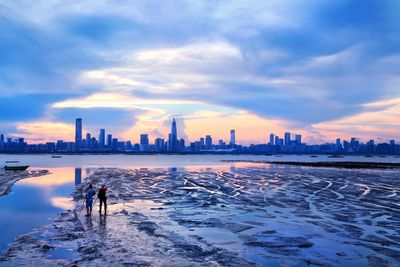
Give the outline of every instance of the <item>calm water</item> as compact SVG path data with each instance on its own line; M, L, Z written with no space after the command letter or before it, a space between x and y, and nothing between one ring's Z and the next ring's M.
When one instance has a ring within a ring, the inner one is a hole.
M189 166L216 166L221 165L231 166L235 164L221 162L221 160L261 160L302 161L317 161L330 160L390 162L400 162L400 158L390 157L381 158L349 157L338 159L328 159L326 155L313 158L306 156L271 156L235 155L66 155L59 159L54 159L49 155L0 155L0 163L10 160L18 160L22 164L28 164L33 169L47 169L52 173L46 176L22 180L16 183L8 195L0 197L0 252L4 250L10 242L22 234L30 232L33 228L51 223L62 210L73 208L73 203L70 195L75 185L80 183L90 173L91 169L99 167L146 168L191 167Z

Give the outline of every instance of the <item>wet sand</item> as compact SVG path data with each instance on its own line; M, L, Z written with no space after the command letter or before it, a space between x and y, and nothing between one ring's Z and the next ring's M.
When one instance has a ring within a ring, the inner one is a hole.
M223 162L228 162L235 163L233 162L256 163L274 164L289 165L297 166L318 167L326 167L337 168L358 169L400 169L400 163L375 162L363 162L341 161L324 161L310 162L288 161L260 161L238 160L223 160Z
M83 184L73 193L77 208L63 212L56 222L17 239L0 258L0 266L11 266L16 264L39 265L71 265L163 266L364 266L398 266L400 262L400 216L399 193L400 187L399 172L395 170L375 170L369 169L355 170L291 166L285 165L251 164L238 167L225 168L221 167L189 169L136 169L132 170L107 168L99 169L85 181L98 187L105 182L109 189L109 210L107 216L100 216L96 206L92 218L85 217L82 207Z

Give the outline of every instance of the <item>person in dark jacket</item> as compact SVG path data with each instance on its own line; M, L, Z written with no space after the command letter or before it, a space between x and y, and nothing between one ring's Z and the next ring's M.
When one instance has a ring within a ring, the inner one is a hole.
M89 186L86 192L85 199L86 203L86 207L87 213L85 216L91 216L92 212L93 200L93 198L95 195L96 194L94 189L93 188L93 187L90 183Z
M100 203L99 210L100 215L102 212L102 206L104 203L104 214L108 213L107 212L107 199L106 192L107 194L107 189L104 183L100 189L99 188L98 197Z

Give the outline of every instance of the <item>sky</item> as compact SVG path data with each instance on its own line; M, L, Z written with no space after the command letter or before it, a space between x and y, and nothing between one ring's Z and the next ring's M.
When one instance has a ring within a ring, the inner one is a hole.
M354 136L366 141L372 138L377 141L400 140L400 1L338 0L283 0L279 1L225 0L107 1L103 0L83 1L40 0L36 1L0 0L0 132L10 137L24 137L31 143L59 140L74 141L74 118L82 117L84 130L97 137L100 127L121 139L138 142L140 133L148 133L151 139L168 136L172 118L177 117L178 135L191 142L210 133L214 139L228 140L230 129L236 129L236 140L242 144L266 143L271 132L281 136L287 131L300 134L307 143L333 142L338 136L347 139Z

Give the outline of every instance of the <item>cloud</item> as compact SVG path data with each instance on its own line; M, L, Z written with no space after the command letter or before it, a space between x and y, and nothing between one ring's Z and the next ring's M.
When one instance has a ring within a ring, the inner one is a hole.
M225 116L244 112L258 121L273 121L291 129L297 128L318 139L315 125L327 127L333 123L383 108L367 106L373 103L399 98L400 20L398 16L400 5L393 1L382 2L348 1L249 1L149 1L143 2L120 1L117 6L113 1L37 1L33 2L5 0L0 5L0 50L2 57L0 64L0 103L6 112L0 115L1 130L18 134L15 125L60 121L69 124L77 117L85 117L89 131L94 131L103 126L122 136L129 137L141 130L157 133L156 129L169 115L178 114L184 117L188 130L195 119L211 126ZM395 123L379 126L384 135L391 136L397 128ZM260 136L255 134L247 140L259 140ZM386 111L397 115L396 110L384 107ZM348 135L352 129L346 128Z

